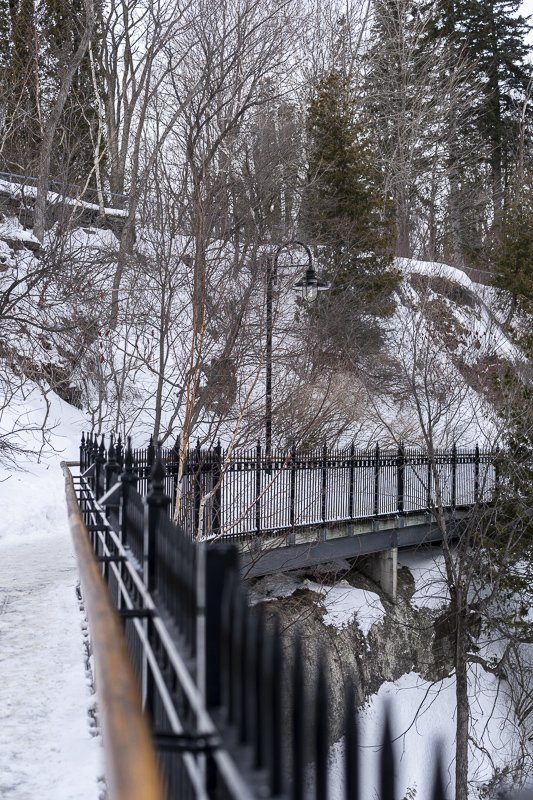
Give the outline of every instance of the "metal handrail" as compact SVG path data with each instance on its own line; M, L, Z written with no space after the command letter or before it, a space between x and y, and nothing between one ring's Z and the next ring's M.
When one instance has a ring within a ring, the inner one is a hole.
M64 475L68 518L75 549L95 660L95 675L106 762L106 780L109 800L163 800L164 793L157 765L156 755L146 720L141 709L141 703L122 628L117 614L113 607L92 550L87 529L80 512L70 467L77 466L77 462L61 462Z

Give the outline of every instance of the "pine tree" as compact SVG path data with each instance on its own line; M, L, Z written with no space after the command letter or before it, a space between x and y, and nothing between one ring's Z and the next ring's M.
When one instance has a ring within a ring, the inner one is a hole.
M5 104L4 123L6 133L4 137L5 142L2 154L7 169L26 174L31 174L34 160L40 140L39 85L36 18L34 0L10 0L9 5L2 4L0 11L2 29L10 38L2 43L2 71L5 80L4 91Z
M390 252L391 222L390 207L383 193L383 179L377 166L367 129L358 118L348 79L341 71L333 69L320 80L308 110L309 170L309 183L304 204L303 221L307 236L320 247L328 265L328 273L334 290L350 291L370 313L385 314L391 311L391 295L398 281L398 275L393 268Z
M532 48L527 44L526 37L531 28L527 20L517 12L521 4L520 0L440 0L436 3L422 3L423 7L433 16L429 28L430 36L446 38L459 58L466 58L472 66L478 91L472 105L472 119L487 146L486 158L490 169L493 212L496 231L500 225L505 199L505 192L514 161L522 101L532 77L532 69L527 59Z
M502 221L501 234L492 252L492 260L496 274L494 285L505 292L505 296L511 299L509 322L516 313L523 319L530 319L533 312L533 172L527 170L520 178L516 178L511 184L509 200L505 209ZM525 325L525 337L531 339L530 325ZM526 344L525 340L521 343Z

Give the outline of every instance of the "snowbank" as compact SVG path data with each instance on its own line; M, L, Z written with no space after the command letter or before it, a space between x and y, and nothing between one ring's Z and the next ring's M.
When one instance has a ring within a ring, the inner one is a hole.
M415 608L428 608L434 610L440 609L449 602L449 593L444 571L444 560L440 550L399 550L398 555L398 564L407 567L413 576L415 583L415 591L410 601Z
M355 621L366 638L373 625L379 623L385 615L385 610L378 595L373 592L354 587L345 580L340 581L334 586L326 586L306 579L301 587L320 595L320 603L325 609L323 620L325 624L340 629Z

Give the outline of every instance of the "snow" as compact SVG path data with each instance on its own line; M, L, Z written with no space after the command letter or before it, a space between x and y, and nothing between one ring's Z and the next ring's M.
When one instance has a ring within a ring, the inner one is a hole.
M361 765L362 796L370 798L378 797L378 777L380 747L385 709L390 707L398 781L397 797L420 798L430 797L437 746L441 746L448 796L452 796L454 785L455 707L455 685L453 676L434 683L423 680L417 673L409 673L394 682L384 683L376 694L370 698L359 714L362 752ZM470 753L470 796L477 799L481 785L492 777L491 758L496 768L512 763L517 756L514 716L508 707L508 699L495 678L476 666L470 671L469 685L472 719L471 735L478 743L487 748L490 756L472 745ZM330 795L334 798L342 796L344 782L343 771L344 744L341 740L330 749Z
M398 555L398 561L399 565L407 567L413 576L415 583L415 591L410 601L415 608L426 608L434 610L438 610L449 602L449 593L444 571L444 559L440 550L429 551L425 549L421 550L399 550Z
M251 605L276 599L286 598L302 587L302 579L290 573L274 574L266 576L256 583L249 592L249 601Z
M35 186L22 185L4 180L0 180L0 191L15 197L36 197L37 191ZM50 190L47 194L47 200L49 204L58 203L74 206L96 211L100 210L98 204L91 203L77 198L66 197ZM104 212L106 216L126 217L128 213L126 209L121 209L105 207Z
M49 420L55 427L41 452L40 460L27 456L18 464L19 472L0 466L0 506L2 513L0 540L0 795L7 800L97 800L101 795L103 766L100 739L91 723L90 710L94 708L95 700L87 667L84 635L85 623L76 592L78 577L64 500L64 481L59 465L60 458L75 458L82 415L51 393L48 397ZM36 388L25 397L19 396L7 420L5 413L0 422L3 428L17 422L16 443L29 449L41 448L42 440L36 429L24 434L22 422L38 427L46 405Z
M320 595L320 604L324 606L325 611L323 619L324 623L340 630L355 621L366 638L373 625L379 623L385 615L385 610L379 597L376 593L358 588L353 586L345 580L340 581L334 586L326 586L306 579L301 587Z
M0 223L0 239L4 237L10 240L17 240L23 242L29 242L39 246L40 244L39 240L34 236L32 232L22 227L17 217L11 217L13 218L8 218L2 223Z

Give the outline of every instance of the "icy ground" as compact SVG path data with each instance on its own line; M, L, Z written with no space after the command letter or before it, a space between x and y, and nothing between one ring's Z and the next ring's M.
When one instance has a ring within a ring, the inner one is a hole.
M58 424L52 436L52 445L59 451L54 454L47 447L41 464L30 458L19 465L25 472L0 467L0 796L6 800L97 800L103 787L99 777L103 772L100 739L91 723L90 710L94 708L95 700L86 663L84 620L76 592L78 577L68 524L64 496L64 482L59 463L62 458L75 458L80 421L78 412L52 395L51 416ZM39 415L41 401L37 393L23 400L28 417ZM29 447L38 445L36 432L33 442L27 433L23 444Z

